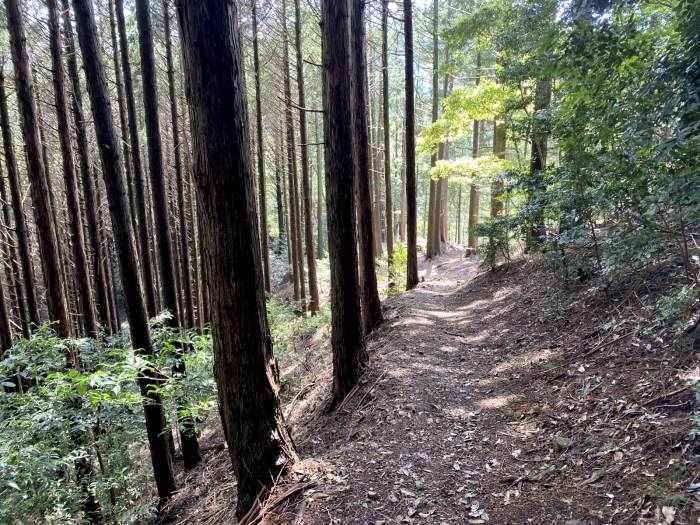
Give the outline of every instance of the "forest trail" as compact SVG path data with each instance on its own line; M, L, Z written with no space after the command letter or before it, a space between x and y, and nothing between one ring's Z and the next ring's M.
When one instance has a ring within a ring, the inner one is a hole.
M292 523L360 525L493 523L503 525L534 523L559 525L696 523L676 509L684 500L698 462L689 440L690 425L687 412L693 397L676 373L660 375L656 370L668 369L669 354L655 352L620 326L609 329L610 306L581 299L580 290L563 288L556 280L546 280L542 266L526 260L511 264L494 273L484 271L477 259L465 259L461 250L454 249L432 262L422 261L421 276L425 279L417 288L388 299L383 304L385 321L368 339L370 365L356 391L334 412L320 415L317 409L328 394L329 378L300 402L289 417L302 460L297 473L318 480L318 486L307 492ZM675 365L681 366L691 353L679 352ZM617 316L626 314L615 305Z
M484 412L505 408L511 396L504 392L493 372L497 358L494 338L508 330L502 315L507 307L507 290L492 295L488 289L470 290L468 284L480 271L478 259L464 259L462 250L453 249L434 261L423 261L421 271L424 281L415 289L385 301L385 323L370 337L371 366L363 385L337 412L336 418L348 421L338 425L328 425L300 444L302 457L314 457L330 465L335 474L332 492L326 502L324 492L316 498L322 502L318 508L304 514L304 523L463 523L493 521L494 509L482 507L480 490L484 485L483 476L493 476L498 461L490 449L496 444L483 426Z

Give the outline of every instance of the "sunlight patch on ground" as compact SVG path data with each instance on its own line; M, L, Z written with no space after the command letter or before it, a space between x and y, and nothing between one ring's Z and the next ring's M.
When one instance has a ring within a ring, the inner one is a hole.
M484 409L491 410L502 408L506 406L517 399L519 396L511 394L507 395L499 395L483 399L477 402L478 406Z

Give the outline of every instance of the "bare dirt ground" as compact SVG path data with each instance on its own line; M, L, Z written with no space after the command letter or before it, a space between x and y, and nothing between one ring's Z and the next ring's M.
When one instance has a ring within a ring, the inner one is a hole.
M257 523L284 524L455 524L478 523L511 524L700 524L700 475L698 471L698 440L691 437L693 411L697 405L687 379L699 375L698 360L686 340L651 341L645 340L642 302L654 289L610 290L605 299L586 293L584 285L568 289L533 261L520 261L494 273L484 272L476 259L464 259L461 250L453 249L435 261L422 262L422 283L415 289L384 301L384 323L367 339L371 362L357 390L333 413L322 412L331 390L327 343L307 341L299 347L301 365L287 372L302 377L286 395L288 419L302 460L292 469L291 482L314 484ZM205 474L194 482L204 494L216 493L218 506L236 493L232 476L207 460L202 471L217 471L216 485L208 488ZM230 523L231 513L220 510L198 517L179 515L178 523ZM213 456L220 463L226 454L218 450Z

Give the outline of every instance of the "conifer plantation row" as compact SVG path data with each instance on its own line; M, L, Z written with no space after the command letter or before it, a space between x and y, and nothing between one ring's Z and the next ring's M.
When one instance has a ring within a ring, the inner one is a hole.
M384 324L383 300L418 287L442 255L456 251L493 273L517 257L541 257L555 280L578 284L595 280L602 295L659 262L674 261L674 285L665 300L665 320L696 320L699 289L700 181L698 174L700 106L700 9L694 0L561 1L537 0L4 0L0 9L0 381L0 523L153 523L203 464L215 441L226 448L236 483L235 516L244 523L301 458L283 409L293 395L281 370L295 360L296 344L321 328L330 370L323 414L348 409L343 403L366 385L365 372L372 360L366 340Z

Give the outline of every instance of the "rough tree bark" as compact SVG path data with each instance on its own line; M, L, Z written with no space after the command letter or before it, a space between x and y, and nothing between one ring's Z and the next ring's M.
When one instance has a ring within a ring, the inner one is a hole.
M441 198L438 186L438 182L430 175L429 190L429 203L427 243L427 256L430 258L440 255L441 251L441 247L439 235L439 218L440 202ZM433 0L433 18L432 22L433 32L432 36L433 46L432 51L433 55L432 74L432 120L433 124L438 118L439 110L439 81L438 77L439 69L439 40L438 36L439 20L439 9L438 0ZM435 167L440 154L436 152L431 155L430 164L431 168ZM442 151L442 145L439 145L438 150Z
M370 185L369 141L368 130L367 100L368 96L365 39L365 3L361 0L351 0L352 11L351 16L352 94L351 98L353 115L354 151L356 206L358 232L357 233L362 324L365 334L369 334L382 320L381 304L379 296L375 266L376 249L373 210Z
M316 140L316 172L317 180L316 211L317 233L317 242L316 247L318 259L322 259L324 255L324 247L323 210L323 184L321 156L322 146L322 137L319 132L318 121L318 114L314 119L315 134Z
M28 176L30 181L31 192L40 244L40 253L47 295L46 296L50 320L58 322L58 332L63 337L67 337L72 333L66 297L65 284L62 278L61 264L57 233L54 222L54 214L50 199L50 194L42 151L36 102L34 98L33 78L26 47L26 37L19 4L19 0L5 0L12 55L15 73L15 82L20 114L20 121L25 144Z
M296 66L299 113L299 138L301 145L302 194L304 217L304 229L306 245L306 255L308 271L309 297L308 309L313 313L317 312L319 308L319 297L316 270L316 263L314 255L314 242L313 235L311 194L310 183L307 124L305 105L304 73L301 35L302 31L300 1L294 0L295 14L295 32Z
M237 515L239 520L253 504L261 488L272 485L279 474L297 456L285 425L278 397L278 371L266 318L258 225L255 209L252 162L250 157L248 116L242 53L235 2L231 0L211 0L205 3L181 0L177 4L182 36L190 113L194 135L194 174L204 239L204 255L212 302L215 366L221 418L232 462L238 478L238 498Z
M334 0L321 0L321 20L323 75L323 97L324 117L326 192L331 280L332 333L331 339L333 356L333 395L335 403L343 400L357 382L365 366L367 355L362 336L362 331L358 330L361 320L357 265L358 258L355 231L355 202L354 182L356 170L354 159L351 86L353 77L362 74L356 70L352 71L347 3ZM354 5L355 14L358 8ZM358 3L362 0L352 0ZM361 22L355 18L355 23Z
M73 0L79 39L102 165L103 178L106 186L112 225L115 240L133 348L146 355L152 355L153 351L148 321L131 233L125 185L122 177L117 135L115 129L104 67L100 60L101 49L98 39L91 0ZM171 455L165 430L166 424L162 401L153 388L160 382L154 370L148 370L137 379L143 397L147 431L157 489L161 498L168 498L176 489Z
M413 58L414 54L413 41L412 0L403 0L404 10L405 68L405 103L406 107L405 122L406 157L406 187L407 241L407 289L413 289L418 283L417 242L416 228L417 222L416 189L415 140L415 116L414 69Z
M470 186L469 205L468 226L468 247L476 249L478 241L475 230L478 223L480 193L478 185L472 183ZM474 121L473 125L472 142L472 158L476 159L479 155L479 146L480 134L479 121ZM480 82L481 68L481 53L477 50L475 84L478 86Z

